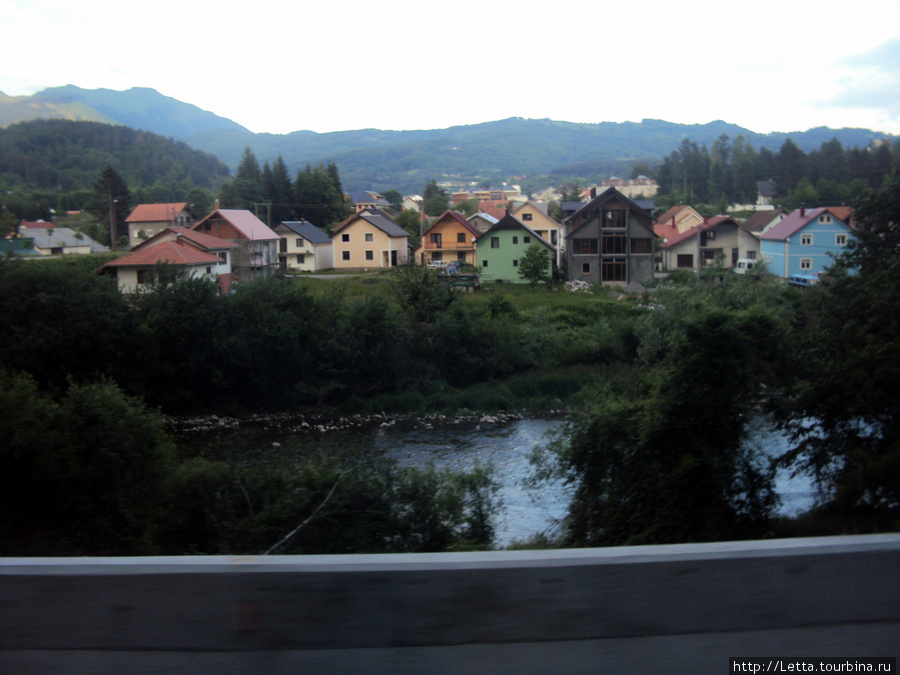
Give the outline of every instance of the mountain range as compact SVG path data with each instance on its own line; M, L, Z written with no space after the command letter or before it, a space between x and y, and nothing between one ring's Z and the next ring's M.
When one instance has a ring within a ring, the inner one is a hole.
M635 163L654 165L678 148L684 138L709 146L724 133L733 139L740 135L755 148L778 150L788 137L806 153L837 137L844 147L864 147L879 139L896 137L864 129L833 129L821 127L802 132L760 134L722 120L693 126L650 119L637 122L585 124L551 120L515 118L436 130L390 131L371 129L323 133L297 131L283 135L252 132L232 121L147 88L133 88L123 92L106 89L89 90L69 85L45 89L31 96L10 97L0 92L0 127L32 119L85 120L123 125L183 141L192 147L215 155L234 171L246 147L250 147L261 164L281 156L292 171L321 162L334 162L339 168L344 188L420 192L428 180L454 177L460 180L494 183L515 178L522 183L541 179L548 185L570 179L597 180L613 174L627 175Z

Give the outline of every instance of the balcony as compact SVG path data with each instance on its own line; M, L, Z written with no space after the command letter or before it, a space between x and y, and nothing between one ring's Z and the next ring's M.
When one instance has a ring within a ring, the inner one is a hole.
M471 242L438 242L426 241L424 244L424 249L430 251L439 251L443 250L456 251L471 251L475 250L475 245Z

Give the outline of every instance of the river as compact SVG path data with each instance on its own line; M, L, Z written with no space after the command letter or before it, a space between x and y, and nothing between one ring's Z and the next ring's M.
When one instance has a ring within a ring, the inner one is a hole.
M315 423L308 426L245 424L237 429L195 434L181 434L182 445L189 446L192 453L221 457L270 452L273 446L286 453L356 446L379 452L401 464L422 467L432 463L439 469L465 470L490 464L499 487L498 494L501 506L496 522L495 546L501 548L543 532L552 532L556 523L565 513L569 498L568 487L558 481L544 481L537 490L529 486L528 479L532 472L530 457L535 448L546 445L562 423L561 419L540 419L524 418L497 422L486 419L397 420L323 425L320 431ZM784 470L776 476L776 490L781 498L780 514L794 516L808 509L814 504L815 494L811 481L803 477L792 477ZM763 418L757 418L750 423L749 441L770 456L776 456L788 449L788 441Z

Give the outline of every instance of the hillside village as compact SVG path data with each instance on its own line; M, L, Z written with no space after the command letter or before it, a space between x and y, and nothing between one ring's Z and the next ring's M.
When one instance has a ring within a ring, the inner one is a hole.
M130 293L155 282L160 263L192 275L214 279L222 292L229 292L233 284L280 274L369 271L411 264L433 267L452 284L475 289L491 283L530 283L518 266L530 247L536 247L546 268L538 279L549 283L555 280L641 289L655 274L717 266L742 273L763 261L769 273L799 285L813 284L852 237L854 223L850 207L801 208L788 213L771 205L768 181L759 182L758 198L749 217L741 219L728 215L704 217L689 205L676 205L660 213L652 201L658 186L643 175L633 180L612 179L580 191L581 200L554 204L563 218L551 218L552 189L526 197L514 186L453 191L443 214L432 218L421 213L422 199L417 194L404 198L404 210L419 212L420 234L414 238L392 217L388 200L374 191L347 194L354 211L329 232L305 220L265 223L250 210L215 208L205 215L196 214L188 203L138 204L127 217L127 254L103 265L101 272L115 276L121 291ZM17 240L6 245L16 255L64 255L96 252L108 249L82 234L44 222L22 222ZM453 207L474 199L479 209L469 216Z

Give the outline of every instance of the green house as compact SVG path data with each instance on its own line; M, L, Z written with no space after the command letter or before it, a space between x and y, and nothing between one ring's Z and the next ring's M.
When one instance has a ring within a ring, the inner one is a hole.
M482 272L482 283L498 282L509 283L529 283L518 274L518 264L528 248L535 244L546 247L549 253L547 271L548 276L552 275L554 262L556 258L556 248L541 237L534 231L512 216L508 214L482 234L476 242L476 258Z

